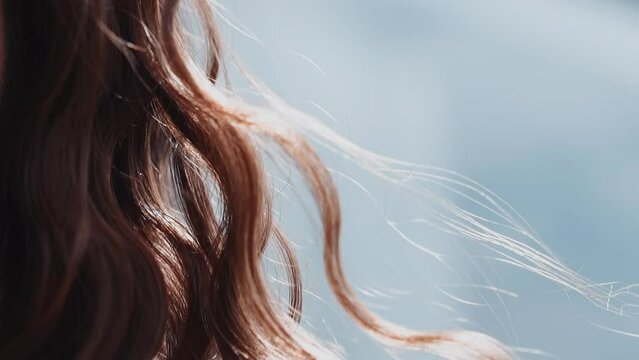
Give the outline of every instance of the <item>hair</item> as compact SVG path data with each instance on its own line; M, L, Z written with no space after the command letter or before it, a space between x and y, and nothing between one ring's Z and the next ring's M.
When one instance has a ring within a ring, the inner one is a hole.
M390 324L369 311L356 297L345 277L339 257L340 210L337 191L329 173L305 138L304 130L323 140L332 136L313 122L296 125L278 118L278 114L248 104L221 87L218 78L223 68L222 44L214 26L215 10L204 0L193 0L208 44L207 70L198 68L179 17L180 0L45 0L37 2L4 0L0 9L0 209L0 359L60 358L199 359L331 358L340 356L307 333L299 323L302 309L301 276L292 246L272 216L272 193L268 186L263 157L277 154L299 170L312 194L322 223L326 277L337 300L357 324L387 345L426 350L451 359L507 359L512 354L491 337L467 331L415 332ZM275 244L287 262L289 289L289 307L280 306L266 283L262 260L269 242ZM592 287L548 257L526 256L535 260L535 267L579 291ZM384 178L398 180L386 167L389 161L371 155L345 141L335 140L335 147L363 158L362 163ZM500 246L511 249L515 246L505 240Z

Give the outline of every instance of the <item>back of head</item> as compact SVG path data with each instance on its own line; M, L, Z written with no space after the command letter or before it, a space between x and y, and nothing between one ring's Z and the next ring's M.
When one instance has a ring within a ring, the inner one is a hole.
M210 358L213 354L259 356L265 353L264 338L252 333L251 319L243 319L239 310L247 303L237 298L247 291L236 288L237 274L253 269L241 264L259 256L258 242L267 233L259 163L247 135L231 123L236 117L200 95L188 71L177 20L177 1L119 1L50 0L44 1L2 1L3 26L0 113L1 172L0 187L0 359L44 358L107 358L148 359L156 356L172 358ZM212 183L222 192L224 211L217 215L210 198ZM214 82L218 66L213 55L208 81Z

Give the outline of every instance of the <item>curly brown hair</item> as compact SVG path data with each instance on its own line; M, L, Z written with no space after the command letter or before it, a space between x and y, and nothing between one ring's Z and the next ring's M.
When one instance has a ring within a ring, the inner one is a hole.
M339 249L340 213L337 193L329 172L303 136L291 126L269 126L255 119L258 111L216 87L223 57L212 8L203 0L192 1L204 27L209 51L207 71L199 70L188 48L178 11L180 0L7 0L1 2L0 71L0 198L0 359L152 359L211 359L319 358L337 356L305 332L299 324L301 309L301 278L292 247L272 217L271 198L261 158L273 147L302 172L318 207L323 230L327 279L339 302L359 325L390 344L430 350L450 358L504 359L510 355L494 341L471 332L416 333L395 327L374 316L355 296L342 271ZM284 312L268 289L261 263L267 242L274 241L286 260L290 287L289 309ZM466 351L440 350L446 344Z

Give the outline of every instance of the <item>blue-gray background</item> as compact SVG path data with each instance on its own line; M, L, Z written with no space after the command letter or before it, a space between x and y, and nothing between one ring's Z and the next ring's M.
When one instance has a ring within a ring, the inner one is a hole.
M291 104L322 117L315 103L337 119L333 127L356 143L382 154L418 163L438 165L461 172L495 191L521 212L542 237L567 264L596 281L639 281L638 249L639 215L639 141L639 2L615 0L227 0L223 3L235 17L231 22L251 30L260 41L253 40L226 26L226 38L250 70ZM590 323L595 321L622 331L639 332L639 324L612 317L563 293L560 288L532 275L502 267L503 285L520 295L506 304L512 325L503 325L505 315L445 298L433 308L431 292L418 286L423 282L443 286L448 278L419 265L419 258L412 258L411 272L404 263L413 253L390 241L374 242L370 236L381 233L381 219L366 215L371 205L352 188L342 188L345 213L344 258L349 276L357 283L384 290L411 286L411 294L377 309L386 317L425 330L458 327L484 330L511 345L542 350L563 359L639 359L639 339L612 333ZM360 333L339 310L323 281L319 243L314 243L302 254L307 287L322 300L307 295L307 325L328 341L337 340L351 359L424 358L424 354L390 354ZM374 256L385 255L383 266ZM522 354L522 358L540 358L530 354ZM443 309L454 306L458 314Z

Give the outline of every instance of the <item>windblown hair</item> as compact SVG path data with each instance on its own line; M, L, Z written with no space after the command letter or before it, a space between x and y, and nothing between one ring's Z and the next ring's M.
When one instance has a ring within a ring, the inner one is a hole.
M510 353L489 337L471 332L417 333L389 324L367 310L346 281L339 258L340 211L337 192L329 173L299 130L284 121L260 121L260 111L220 88L217 78L222 68L222 48L214 25L215 13L206 0L193 0L190 4L200 16L208 46L208 71L199 70L181 25L179 0L3 0L0 10L0 175L0 359L62 358L67 359L256 359L327 358L339 356L306 333L301 325L301 278L293 249L272 216L271 197L262 160L270 151L281 153L302 173L317 205L323 231L326 277L339 303L360 326L386 344L430 351L451 359L506 359ZM266 283L262 261L268 242L274 242L286 260L290 287L290 308L282 309ZM539 257L535 266L553 268L552 259Z

